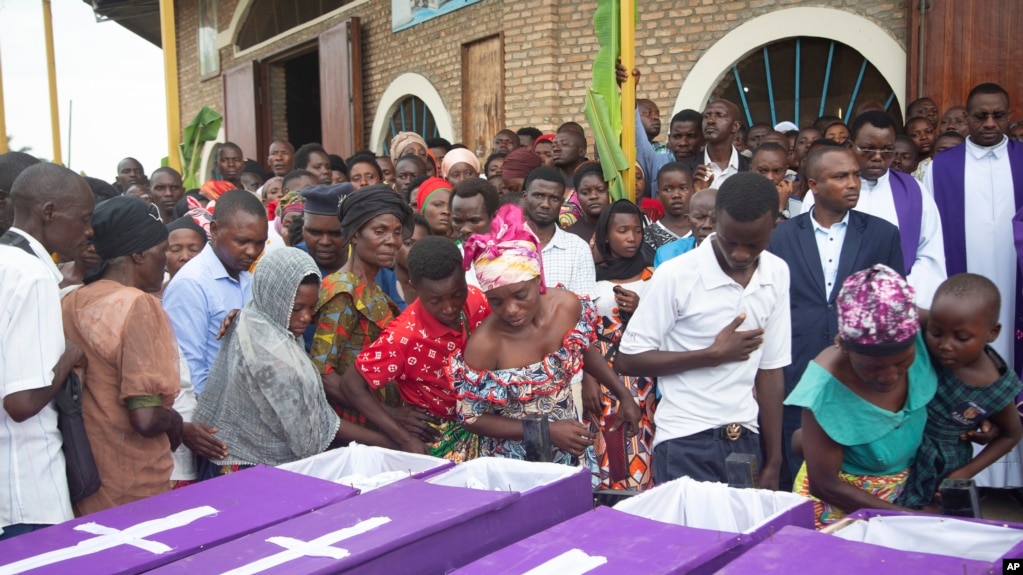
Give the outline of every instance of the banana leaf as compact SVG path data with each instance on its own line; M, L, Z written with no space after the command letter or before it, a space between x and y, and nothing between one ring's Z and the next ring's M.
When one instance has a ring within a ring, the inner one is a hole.
M621 35L619 14L620 10L620 0L599 0L598 5L593 17L594 31L598 41L599 48L592 65L592 80L591 89L603 97L611 113L610 118L612 123L609 127L616 133L621 133L621 121L620 112L615 112L620 106L620 95L616 79L615 66L620 53L620 45Z
M620 172L628 167L628 161L619 143L619 132L615 133L612 129L611 109L621 110L619 108L610 108L602 95L596 92L591 88L587 88L584 112L594 134L594 138L605 180L608 184L609 193L611 200L628 199L628 195Z
M185 127L183 135L183 141L179 148L181 159L183 182L185 189L199 188L201 184L197 173L201 165L203 145L207 142L216 140L223 118L220 114L208 107L204 106L192 121Z
M629 167L627 158L620 145L622 126L620 94L616 79L615 68L620 51L620 0L599 0L593 19L595 33L599 48L592 67L592 84L587 90L584 112L593 132L605 179L608 183L610 196L613 201L628 198L621 172Z

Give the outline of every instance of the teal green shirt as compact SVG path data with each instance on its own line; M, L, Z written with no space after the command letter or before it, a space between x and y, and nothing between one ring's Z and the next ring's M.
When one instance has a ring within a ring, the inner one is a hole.
M842 471L856 475L890 475L900 473L911 465L921 441L927 418L926 406L936 393L937 377L929 358L922 334L917 335L915 359L908 372L908 395L906 403L900 411L893 412L880 408L858 396L817 363L811 361L796 387L785 401L786 405L800 406L811 411L822 428L832 440L844 447Z

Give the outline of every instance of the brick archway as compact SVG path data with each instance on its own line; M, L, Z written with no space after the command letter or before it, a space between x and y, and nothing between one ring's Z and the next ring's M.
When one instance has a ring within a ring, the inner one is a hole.
M377 153L387 153L384 144L387 134L389 120L400 102L407 96L413 95L419 98L426 104L434 118L439 136L450 141L455 141L453 125L450 114L436 88L424 76L413 73L406 73L398 76L389 84L381 97L374 118L369 143L370 149Z
M702 110L717 85L736 63L761 46L779 40L801 36L811 36L837 40L857 50L874 65L892 88L900 107L905 108L906 71L907 55L905 49L881 27L869 19L838 9L819 7L797 7L780 10L754 18L737 27L713 44L701 57L683 82L675 103L673 114L687 108Z

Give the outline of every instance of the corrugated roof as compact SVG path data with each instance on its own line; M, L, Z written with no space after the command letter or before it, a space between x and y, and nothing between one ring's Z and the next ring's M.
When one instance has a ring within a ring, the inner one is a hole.
M159 47L161 46L161 32L160 25L159 0L82 0L93 9L98 19L107 19L115 22L140 37Z

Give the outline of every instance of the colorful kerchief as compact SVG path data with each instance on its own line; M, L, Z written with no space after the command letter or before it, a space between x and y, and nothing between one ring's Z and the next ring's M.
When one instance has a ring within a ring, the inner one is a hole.
M215 201L219 200L220 196L229 191L236 189L235 185L227 181L209 180L203 184L200 190L201 195L202 195L211 201Z
M874 355L886 355L899 351L914 340L919 330L919 318L914 302L914 290L899 273L881 263L853 274L846 279L837 298L839 338L846 344L854 347L854 351Z
M203 207L200 202L191 196L186 196L186 202L189 209L184 215L192 218L196 224L200 226L206 234L208 240L212 238L210 228L210 224L213 220L211 211L207 207Z
M530 171L541 166L542 162L535 152L528 148L521 147L511 151L506 157L502 169L502 177L508 179L526 178Z
M538 239L525 223L522 210L515 205L509 204L500 208L491 223L491 234L474 234L466 241L463 266L467 271L474 262L476 275L482 290L486 292L503 286L530 280L540 277L539 289L541 294L546 292L541 255L541 246Z
M475 154L464 148L455 148L445 154L441 167L441 176L446 177L451 169L458 163L465 163L474 168L478 175L480 171L480 166L479 161Z
M422 146L424 150L428 149L425 140L419 135L413 132L400 132L391 138L390 147L390 156L393 163L397 163L398 158L404 155L405 149L411 144L416 143Z
M304 210L304 205L305 199L299 191L292 191L280 198L275 212L275 216L273 225L275 230L279 235L284 236L287 232L283 227L283 221L285 216L289 213L295 212L302 213Z
M451 184L445 179L437 177L432 177L425 180L418 189L417 202L417 212L422 215L429 201L431 195L439 191L444 190L450 191L452 188Z

